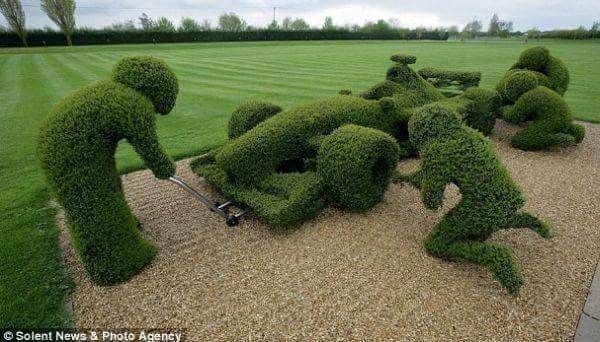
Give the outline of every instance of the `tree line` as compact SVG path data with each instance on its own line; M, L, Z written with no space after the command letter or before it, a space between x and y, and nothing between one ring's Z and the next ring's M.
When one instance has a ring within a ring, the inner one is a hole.
M110 43L111 37L117 37L117 40L133 39L133 42L150 42L149 39L156 43L156 37L150 38L149 33L159 34L159 41L190 41L188 36L174 37L173 33L194 33L220 31L237 33L244 32L263 32L263 34L250 34L238 35L238 40L251 39L323 39L337 36L341 39L401 39L446 39L450 36L462 39L470 39L480 37L491 37L508 38L514 36L523 36L534 39L545 38L579 39L600 38L600 22L595 22L590 29L582 27L572 30L555 30L542 32L535 27L525 32L514 31L512 21L501 20L496 13L491 17L487 31L484 31L482 21L473 19L460 30L457 26L432 28L419 27L413 30L403 28L394 20L379 20L361 25L356 24L339 26L334 24L332 17L327 16L320 27L312 27L302 18L285 17L281 22L274 20L265 27L256 27L247 24L243 18L232 12L221 14L215 26L208 20L198 21L189 17L183 17L177 25L166 17L152 18L144 13L136 21L132 20L115 23L101 29L84 28L76 28L75 18L76 0L40 0L40 7L52 22L56 24L64 36L68 45L73 45L72 36L77 31L81 37L85 33L88 38L80 39L79 43L97 43L101 36L105 38L105 43ZM17 35L23 46L28 46L28 35L35 34L37 40L42 39L44 46L47 42L44 37L54 40L54 29L36 30L27 30L26 19L21 0L0 0L0 11L9 26L8 30L0 27L0 31L10 31ZM216 37L234 40L234 36L219 34L210 36L206 35L193 37L193 41L215 41ZM328 34L318 36L313 33L300 36L296 34L264 34L264 31L301 32L320 31ZM4 46L11 46L10 39L5 37ZM331 32L339 32L339 35L332 35Z

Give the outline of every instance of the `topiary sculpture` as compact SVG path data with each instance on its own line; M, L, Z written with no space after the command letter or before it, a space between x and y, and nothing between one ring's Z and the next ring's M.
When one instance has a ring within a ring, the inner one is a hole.
M505 246L486 242L491 234L501 229L527 227L546 238L550 237L550 228L531 214L521 211L524 201L521 191L501 162L490 141L480 133L462 124L460 118L453 112L438 104L433 104L424 107L412 116L409 122L410 139L418 149L421 160L421 169L411 176L400 176L398 180L409 181L420 188L422 200L427 208L435 210L441 206L446 185L453 183L459 188L462 196L459 204L450 210L436 226L424 242L424 246L430 255L447 260L462 260L477 263L489 269L497 280L512 294L516 294L523 283L523 279L510 250Z
M513 136L512 141L513 147L525 150L538 150L553 147L564 147L580 143L585 135L584 127L573 123L572 115L568 106L561 96L567 89L569 81L569 72L560 60L550 55L549 51L543 47L534 47L523 52L518 61L498 84L496 88L501 96L504 106L502 110L502 117L506 122L514 123L531 122L528 126Z
M174 174L175 166L172 160L161 147L157 138L155 120L156 113L167 114L173 109L178 91L178 83L175 75L163 61L150 57L132 57L121 60L114 68L111 81L101 82L85 87L58 103L42 126L38 142L38 156L45 175L59 202L64 208L73 243L90 278L98 284L112 284L125 281L137 273L155 257L156 248L140 235L138 220L131 212L125 200L114 157L118 142L125 138L134 148L157 178L165 179Z
M398 63L391 67L387 72L385 81L377 84L359 95L367 99L379 99L383 97L392 97L399 107L403 109L410 115L424 105L436 102L442 103L458 113L463 119L466 124L480 131L486 135L490 134L495 124L496 118L499 114L500 100L496 92L473 87L479 83L481 76L480 72L457 72L447 71L431 68L425 68L416 72L408 66L416 62L416 56L395 55L390 59ZM461 93L453 92L453 97L447 98L435 85L440 87L455 86L460 88Z
M242 135L261 122L278 113L282 110L279 106L259 100L249 100L244 103L233 112L228 123L228 136L230 139L234 139Z
M326 199L343 209L352 210L366 210L381 200L400 152L393 136L399 135L400 123L408 120L395 106L394 100L386 98L374 102L357 97L344 95L310 103L282 112L262 122L249 131L220 148L208 159L200 160L192 165L193 169L228 196L251 208L257 216L275 226L285 226L297 221L312 217L325 203Z

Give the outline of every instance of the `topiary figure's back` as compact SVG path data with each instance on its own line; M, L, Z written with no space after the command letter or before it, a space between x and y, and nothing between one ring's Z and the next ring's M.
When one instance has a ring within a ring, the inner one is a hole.
M488 268L504 287L512 293L517 293L523 281L521 274L509 249L501 245L484 242L493 233L501 229L527 227L547 238L550 234L549 227L530 214L519 211L525 203L520 190L502 164L490 141L480 133L462 124L460 118L453 112L438 104L432 104L424 107L412 116L409 122L409 129L411 140L418 149L421 160L421 169L414 175L407 177L420 188L423 202L427 208L435 210L441 207L445 188L448 184L453 183L460 189L461 201L447 213L440 223L436 225L424 244L428 254L448 260L464 260L480 264Z
M524 51L517 62L498 83L496 88L501 96L504 106L502 110L502 117L505 121L513 123L531 122L529 126L518 132L512 139L512 146L525 150L538 150L556 146L564 147L580 143L583 139L585 134L584 127L573 123L571 112L567 104L561 96L567 89L569 82L569 74L567 68L558 58L551 56L549 51L544 47L534 47Z
M164 62L150 57L132 57L120 61L113 71L113 81L100 82L83 88L60 102L52 111L42 126L38 141L38 156L47 180L65 211L72 241L90 278L98 284L112 284L127 280L152 260L156 252L155 247L141 236L137 219L131 212L125 200L114 157L118 143L123 139L128 141L158 178L167 178L175 173L175 165L159 144L156 132L155 113L167 114L173 108L178 90L177 80L174 74Z

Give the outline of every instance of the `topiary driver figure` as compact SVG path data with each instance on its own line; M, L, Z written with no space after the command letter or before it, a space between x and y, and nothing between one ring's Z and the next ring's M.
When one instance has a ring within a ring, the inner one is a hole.
M114 68L111 81L103 81L86 87L59 102L42 126L38 143L38 155L47 180L64 208L73 243L86 271L94 282L101 284L113 284L127 280L153 260L157 249L140 235L138 221L126 203L114 156L118 143L124 139L130 143L156 177L164 179L174 174L176 165L159 144L156 132L155 117L157 113L166 114L173 109L178 91L178 82L176 76L164 62L152 57L130 57L120 61Z
M512 294L516 294L523 283L523 279L510 249L502 245L486 242L492 233L502 229L526 227L533 230L543 237L550 237L550 228L536 217L520 210L525 202L520 189L501 162L490 141L477 131L462 124L460 118L450 110L438 104L433 104L424 107L413 115L409 122L409 132L411 141L417 148L422 161L420 170L404 179L420 188L422 200L427 208L436 210L441 207L446 186L451 183L457 184L462 196L460 203L446 214L442 221L436 225L423 244L430 255L447 260L462 260L477 263L489 269L497 280Z

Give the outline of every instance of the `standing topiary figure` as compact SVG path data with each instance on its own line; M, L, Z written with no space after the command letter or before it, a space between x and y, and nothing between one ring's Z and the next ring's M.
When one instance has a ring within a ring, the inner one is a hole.
M409 122L409 131L412 143L418 148L421 159L421 169L411 176L403 177L420 188L422 200L427 208L437 210L442 204L445 186L453 182L460 190L462 197L460 203L448 212L441 222L436 225L423 244L430 255L447 260L462 260L477 263L489 269L497 280L512 294L516 294L523 283L523 279L510 249L504 246L486 242L491 234L501 229L525 227L529 228L546 238L550 236L550 228L531 214L519 210L525 205L521 191L501 162L490 141L480 133L462 124L460 118L453 112L437 104L424 107L412 116Z
M560 60L550 55L549 51L544 47L535 47L524 51L518 61L498 84L496 88L501 96L503 105L502 112L502 118L506 121L512 123L519 123L531 121L530 125L517 133L512 139L512 146L524 150L538 150L556 146L564 147L580 143L585 135L584 127L573 123L571 112L568 106L561 96L567 89L569 81L569 72Z
M152 261L156 252L155 247L140 235L138 220L131 212L125 200L114 156L119 141L126 139L134 148L157 178L165 179L174 174L176 166L159 144L156 132L155 113L167 114L173 109L178 91L178 83L175 75L165 63L152 57L133 57L121 60L114 69L111 81L100 82L86 87L61 101L53 110L41 128L38 144L38 155L47 180L65 211L73 243L90 278L98 284L113 284L127 280Z

